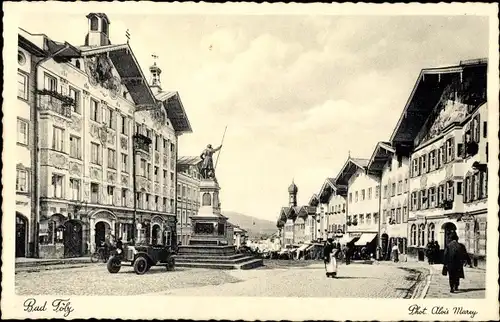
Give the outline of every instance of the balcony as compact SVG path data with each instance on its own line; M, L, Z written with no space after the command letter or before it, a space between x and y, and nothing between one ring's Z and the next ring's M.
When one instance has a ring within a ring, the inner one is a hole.
M73 106L75 105L75 101L70 97L59 93L55 91L42 90L38 92L38 106L40 110L45 111L51 111L56 113L62 116L67 118L71 118L71 114Z
M134 135L133 140L135 147L136 150L141 151L148 154L150 153L150 149L151 139L144 135L138 133Z

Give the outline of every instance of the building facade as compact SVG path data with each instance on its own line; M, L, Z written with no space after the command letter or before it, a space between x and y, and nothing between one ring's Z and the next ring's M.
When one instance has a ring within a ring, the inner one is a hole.
M342 238L346 230L346 213L347 209L346 204L346 194L347 190L346 186L337 184L336 183L334 178L327 178L318 195L319 196L320 210L324 223L322 226L323 228L320 239L325 240L329 234L333 234L338 239Z
M191 217L197 213L200 206L199 202L200 198L200 189L199 191L201 177L197 165L202 160L198 157L179 157L177 161L177 174L178 178L177 185L177 235L179 236L178 241L185 245L189 244L189 238L193 228L191 224Z
M392 136L391 141L400 145L406 145L412 147L410 176L409 253L418 260L425 260L425 247L429 241L437 241L442 251L447 244L452 233L456 232L472 257L476 265L483 265L486 253L487 195L487 161L488 157L486 83L487 60L475 60L460 63L456 66L433 69L424 69L420 74L412 94Z
M380 258L387 260L391 258L391 250L394 245L397 245L400 253L400 260L406 260L408 240L407 233L407 226L409 213L409 209L408 205L409 201L408 195L409 187L409 151L402 148L395 149L389 142L379 142L376 147L371 157L367 167L369 173L378 177L381 182L382 194L377 196L380 198L380 213L382 214L380 224L380 237L378 245L381 251Z
M150 87L128 44L111 45L108 37L110 21L105 14L91 12L88 16L88 32L83 46L75 46L54 42L44 35L26 35L60 55L43 61L37 68L36 79L36 98L38 113L35 122L38 126L39 168L37 183L39 194L38 240L40 257L53 258L81 256L95 250L103 241L108 233L127 242L134 236L137 242L170 245L175 235L175 195L177 138L179 134L192 131L177 92L162 92L159 77L161 70L155 65L151 66L152 82ZM134 209L136 209L136 227L133 226ZM134 197L134 180L136 192Z
M379 229L379 189L380 181L376 176L367 172L368 159L352 158L349 157L336 179L336 182L347 187L347 217L346 222L347 228L347 232L346 236L348 240L353 242L357 246L363 247L368 245L371 252L374 252L376 247L376 239Z

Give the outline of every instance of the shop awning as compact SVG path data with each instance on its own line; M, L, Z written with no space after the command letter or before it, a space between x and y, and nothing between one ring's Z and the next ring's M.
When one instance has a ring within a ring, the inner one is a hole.
M350 241L356 237L351 237L351 238L346 235L343 235L342 237L338 239L338 242L343 245L348 243Z
M302 245L296 250L300 251L298 252L303 251L307 248L308 248L309 245L308 244L304 244Z
M359 239L355 244L357 246L365 246L366 244L371 242L375 238L377 234L375 233L363 233Z
M305 251L308 251L316 245L312 244L310 246L309 244Z

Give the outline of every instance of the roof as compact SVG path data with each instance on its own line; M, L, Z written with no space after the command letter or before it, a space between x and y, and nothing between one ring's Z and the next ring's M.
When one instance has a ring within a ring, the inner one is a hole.
M53 56L53 58L63 58L68 59L80 57L81 53L79 48L72 45L67 42L63 42L63 43L52 40L45 34L33 34L21 28L18 28L18 44L22 47L27 50L32 54L40 57L45 56Z
M85 17L88 19L93 16L97 16L97 17L106 19L108 24L112 24L111 23L108 17L105 13L90 13Z
M337 188L335 184L335 179L333 178L327 178L322 186L318 195L319 197L319 201L322 203L327 203L330 199L333 193L333 192L337 190Z
M318 205L319 201L318 196L317 194L313 194L310 199L308 203L309 206L316 207Z
M202 159L198 156L180 156L179 158L178 156L177 164L180 165L194 165L198 164L201 160Z
M162 102L167 112L167 116L171 122L174 129L178 134L187 133L192 133L192 129L178 92L176 91L162 91L157 94L156 97L157 100Z
M293 180L292 183L288 188L288 192L291 193L295 193L295 195L298 191L298 188L296 184L295 184Z
M355 158L351 158L349 157L341 170L337 176L336 181L339 184L347 186L349 178L359 169L363 169L365 170L368 164L369 160L370 159Z
M420 73L394 130L390 138L391 145L404 144L412 144L418 134L424 125L431 113L439 102L445 89L454 83L464 84L471 89L486 88L487 59L477 59L475 60L462 61L459 65L446 67L422 69ZM470 78L471 83L463 80ZM469 70L471 75L464 75L469 73Z
M374 150L367 166L367 170L371 173L379 175L381 174L384 166L388 160L392 158L393 154L395 153L395 149L387 142L378 142Z
M119 44L115 45L109 45L94 47L84 46L80 46L81 52L83 57L90 57L102 54L107 54L114 66L120 76L121 81L126 87L136 106L136 111L140 111L146 109L151 109L157 107L157 102L152 92L136 58L129 44Z

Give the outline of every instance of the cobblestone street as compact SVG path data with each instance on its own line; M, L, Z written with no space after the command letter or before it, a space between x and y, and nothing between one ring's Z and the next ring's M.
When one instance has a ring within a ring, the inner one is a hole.
M154 295L248 296L299 297L341 297L364 298L407 298L411 296L420 271L409 268L387 265L369 265L363 264L339 265L339 275L337 279L326 278L323 264L319 262L304 262L268 261L265 267L252 270L214 270L177 268L175 272L166 272L163 267L153 267L151 271L141 276L136 275L130 267L125 267L117 274L109 274L104 264L93 264L86 267L51 270L45 270L38 272L19 272L16 276L16 293L25 295L30 294L36 295L45 294L78 295L137 295L141 294Z
M426 298L446 298L469 299L485 298L485 270L470 268L465 268L465 279L461 279L459 291L455 293L450 293L448 277L441 274L442 265L433 265L433 272L430 286L427 293Z

